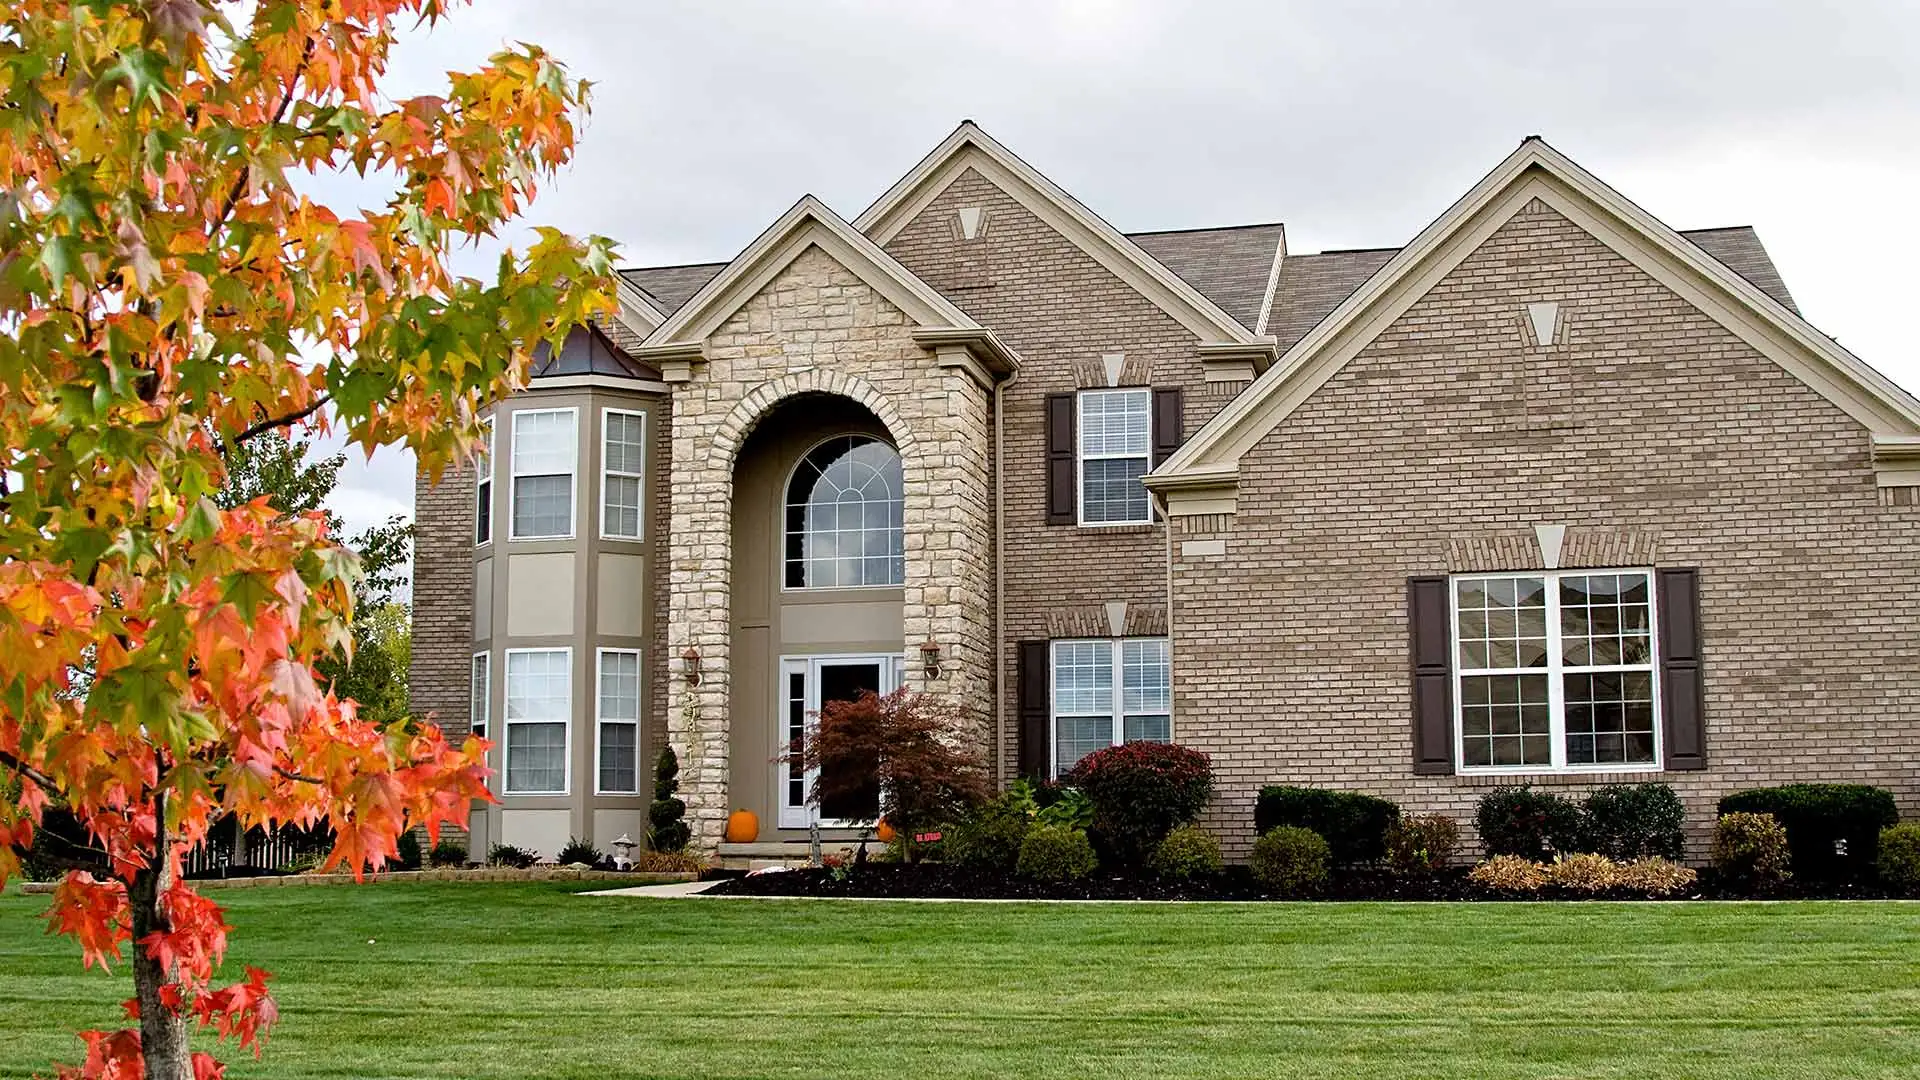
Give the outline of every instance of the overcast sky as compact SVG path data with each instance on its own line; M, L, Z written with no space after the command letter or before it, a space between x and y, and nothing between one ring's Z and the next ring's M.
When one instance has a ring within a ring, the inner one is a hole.
M640 0L482 0L400 50L391 93L430 92L449 68L470 68L508 40L537 41L597 86L575 165L537 201L527 221L615 237L627 265L727 260L805 192L852 218L964 119L971 118L1124 232L1284 220L1291 252L1403 244L1527 136L1536 132L1675 228L1755 225L1807 318L1910 390L1920 391L1920 357L1910 319L1920 279L1920 4L1905 2L1402 2L1398 4L1088 0L997 2L644 2ZM411 463L397 455L349 463L334 503L354 527L412 508Z

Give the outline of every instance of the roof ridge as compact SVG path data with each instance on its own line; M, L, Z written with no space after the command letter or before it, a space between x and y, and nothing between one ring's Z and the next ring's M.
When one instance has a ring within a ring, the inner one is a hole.
M1160 229L1142 230L1124 233L1127 237L1170 235L1186 233L1239 231L1244 230L1266 228L1285 228L1285 223L1281 221L1271 221L1236 225L1214 226L1201 226L1170 229Z
M616 268L616 273L624 273L654 270L688 269L715 266L723 267L729 264L729 260L708 260L704 261L672 264L621 267Z

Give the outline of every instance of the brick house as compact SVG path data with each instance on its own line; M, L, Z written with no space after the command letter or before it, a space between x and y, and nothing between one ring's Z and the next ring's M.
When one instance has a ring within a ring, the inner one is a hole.
M873 805L807 806L808 778L775 758L824 700L904 685L960 703L998 780L1056 773L1090 750L1122 739L1174 739L1212 754L1221 787L1209 823L1244 852L1257 788L1283 781L1360 789L1463 817L1490 784L1673 783L1703 830L1719 793L1789 779L1888 785L1909 811L1920 798L1907 750L1920 736L1920 404L1804 321L1751 228L1674 232L1538 139L1529 139L1405 248L1290 254L1280 224L1124 235L968 122L852 222L805 197L729 263L624 270L620 319L576 335L495 412L491 460L419 487L413 700L454 731L470 725L492 737L501 803L475 819L476 838L553 851L569 837L642 836L650 759L665 742L676 747L698 843L715 846L730 808L754 809L766 840L794 840L871 816Z

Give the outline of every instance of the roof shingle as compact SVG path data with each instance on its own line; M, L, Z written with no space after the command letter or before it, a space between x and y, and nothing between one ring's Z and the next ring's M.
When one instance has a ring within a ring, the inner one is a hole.
M1234 227L1134 233L1127 237L1248 329L1255 329L1258 323L1276 257L1284 244L1284 225L1275 223Z

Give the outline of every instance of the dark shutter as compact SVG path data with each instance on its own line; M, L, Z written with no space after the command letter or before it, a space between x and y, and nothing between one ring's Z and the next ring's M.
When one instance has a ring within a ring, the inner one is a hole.
M1452 676L1450 650L1448 577L1409 577L1408 600L1412 675L1413 773L1420 775L1452 773Z
M1154 390L1152 395L1153 455L1153 465L1157 467L1180 448L1183 440L1182 392L1180 388L1162 388Z
M1698 589L1698 570L1690 568L1656 571L1662 697L1663 729L1666 769L1680 771L1704 770L1705 764L1703 731L1704 703L1701 673Z
M1047 524L1074 524L1077 518L1074 440L1076 394L1070 393L1048 394L1046 407Z
M1049 732L1050 682L1049 641L1021 641L1018 645L1018 673L1017 692L1019 723L1018 767L1021 777L1041 781L1048 776L1050 747Z

